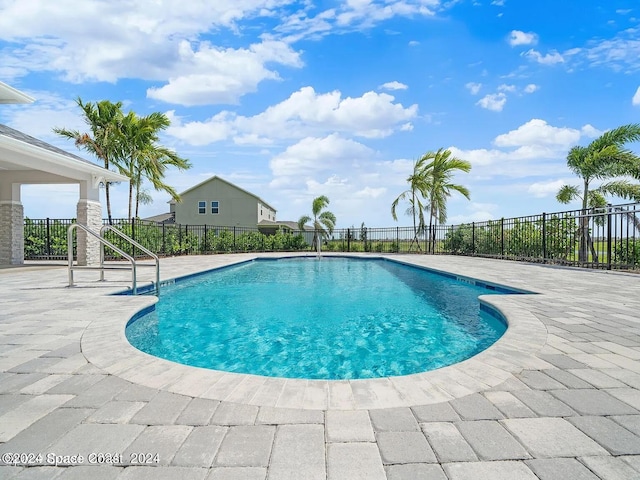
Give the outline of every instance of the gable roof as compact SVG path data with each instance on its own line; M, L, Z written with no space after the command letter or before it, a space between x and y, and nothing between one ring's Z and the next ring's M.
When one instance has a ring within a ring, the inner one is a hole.
M0 135L12 138L21 142L25 143L74 159L90 165L97 166L96 164L76 155L72 154L41 140L2 124L0 124Z
M0 151L6 151L11 152L11 160L0 157L0 169L43 170L55 174L57 169L64 167L69 171L88 173L94 176L97 181L128 181L128 177L104 168L92 162L63 150L48 143L2 124L0 124Z
M272 221L263 219L258 223L258 227L275 227L284 226L289 228L295 231L299 230L297 222L293 221ZM314 231L313 227L308 225L304 225L304 231Z
M158 223L172 224L175 223L175 213L171 212L167 212L169 213L164 213L148 217L141 219L144 221L148 221Z
M181 196L199 188L204 185L215 180L218 180L232 187L245 193L254 198L267 207L271 209L275 212L277 212L277 210L258 196L218 176L214 175L208 179L194 186L187 189L179 194ZM171 200L167 203L176 203L175 200Z

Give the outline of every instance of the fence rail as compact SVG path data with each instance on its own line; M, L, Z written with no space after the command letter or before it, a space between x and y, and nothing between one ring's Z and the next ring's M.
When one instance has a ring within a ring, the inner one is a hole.
M625 204L586 210L576 210L455 225L436 225L416 232L412 227L371 228L365 226L334 230L330 238L323 239L323 251L391 253L420 253L466 255L606 269L640 270L640 204ZM113 226L157 254L163 256L247 252L284 251L311 251L314 233L310 231L279 231L275 233L261 233L257 227L162 224L140 220L113 220ZM63 259L67 257L66 230L75 219L27 219L24 226L25 259ZM106 231L106 238L135 257L145 256L132 245L120 245L120 237Z

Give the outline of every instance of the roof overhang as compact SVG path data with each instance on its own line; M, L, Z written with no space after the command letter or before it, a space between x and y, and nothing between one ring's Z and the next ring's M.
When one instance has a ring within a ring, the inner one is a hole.
M0 104L18 104L31 103L35 101L35 99L24 93L0 81Z
M61 183L92 179L95 186L103 182L128 182L130 178L91 163L82 161L59 153L6 136L0 134L0 173L19 175L18 172L25 177L25 183ZM44 172L50 174L50 178L40 181L34 172ZM15 182L22 181L17 177Z

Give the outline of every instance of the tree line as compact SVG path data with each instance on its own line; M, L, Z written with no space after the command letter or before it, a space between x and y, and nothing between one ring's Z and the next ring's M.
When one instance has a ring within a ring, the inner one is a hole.
M170 120L164 113L155 112L142 117L131 111L126 114L122 111L123 103L105 100L97 102L84 102L79 98L75 101L82 111L83 118L89 129L85 132L63 128L53 128L54 132L65 138L74 140L76 146L92 154L101 161L106 169L116 168L118 172L129 178L128 218L138 217L139 205L151 203L152 199L148 191L143 188L145 180L149 181L155 190L167 192L172 198L178 201L180 197L173 187L166 183L164 178L168 168L173 167L183 170L190 168L192 164L172 150L158 143L160 132L170 127ZM111 209L110 186L107 181L105 188L107 211L109 224L113 222Z
M640 203L640 157L627 148L627 144L640 141L640 124L627 124L605 132L586 146L573 146L567 154L567 167L582 180L582 186L570 185L562 186L556 196L557 201L566 204L578 199L582 202L582 215L578 220L577 234L579 245L579 262L585 262L590 254L596 263L598 256L589 229L589 211L596 213L608 205L608 195ZM436 232L437 225L445 223L447 218L446 202L454 191L470 200L470 191L464 186L452 182L453 176L458 171L468 173L472 165L467 161L453 156L450 150L441 148L427 153L414 162L413 170L407 179L408 188L395 199L391 206L392 217L397 221L397 209L401 200L409 203L405 213L413 218L414 240L417 247L421 251L419 236L428 231L428 247L431 252L435 251ZM631 212L628 219L640 232L640 220ZM593 180L602 182L596 189L592 187ZM424 215L428 214L428 225Z

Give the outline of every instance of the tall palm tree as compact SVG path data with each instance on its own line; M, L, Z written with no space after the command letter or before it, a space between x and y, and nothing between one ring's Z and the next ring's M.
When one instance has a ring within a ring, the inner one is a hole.
M301 216L298 222L298 227L300 231L304 231L304 227L309 221L313 220L314 234L312 245L320 255L321 246L320 248L322 238L328 238L333 232L336 222L336 217L331 211L324 210L330 202L327 196L322 195L314 199L312 205L312 212L313 218L306 215Z
M149 115L142 117L137 116L134 112L130 112L122 121L121 154L123 158L121 172L129 177L129 203L128 218L132 217L133 206L135 197L135 216L138 217L138 209L141 198L141 191L144 178L149 180L155 189L165 191L175 200L179 202L180 198L174 188L163 181L167 169L170 165L184 171L191 167L190 163L169 149L157 144L159 131L166 129L170 124L168 117L161 113L155 112Z
M453 183L453 175L458 171L468 173L472 167L470 162L453 156L451 150L439 148L436 152L432 151L425 153L421 159L424 163L423 167L427 193L429 201L429 247L431 252L435 251L435 235L437 225L445 223L447 219L447 200L453 192L457 192L470 200L470 191L464 186Z
M70 130L62 128L53 128L54 132L66 138L74 140L76 146L94 155L103 162L105 168L109 169L112 165L118 167L120 158L118 154L120 123L123 117L121 101L115 103L105 100L96 103L88 102L84 103L79 96L75 101L82 110L84 120L90 131L82 133L77 130ZM108 217L110 225L112 222L109 182L105 182L105 191Z
M427 186L425 180L424 170L425 160L422 158L415 161L413 167L413 173L406 179L410 187L400 194L393 202L391 206L391 213L394 220L397 221L397 216L396 212L399 202L406 200L410 203L405 212L408 215L412 216L413 220L414 237L409 247L409 251L415 242L419 250L421 250L420 243L417 236L425 230L425 221L424 216L425 204L421 201L428 198ZM416 225L416 215L418 219L418 223Z
M619 180L608 182L593 190L590 189L592 180L604 180L619 176L629 175L636 176L640 170L640 158L625 147L626 144L640 140L640 124L627 124L606 132L586 146L575 146L570 149L567 158L567 164L572 171L583 180L582 191L579 186L566 185L562 186L555 197L558 201L565 204L580 198L582 205L582 213L579 223L580 242L579 247L579 262L586 262L588 257L587 251L590 247L595 262L597 262L597 256L589 233L587 209L606 205L605 195L614 195L626 198L638 198L638 187L624 180Z

